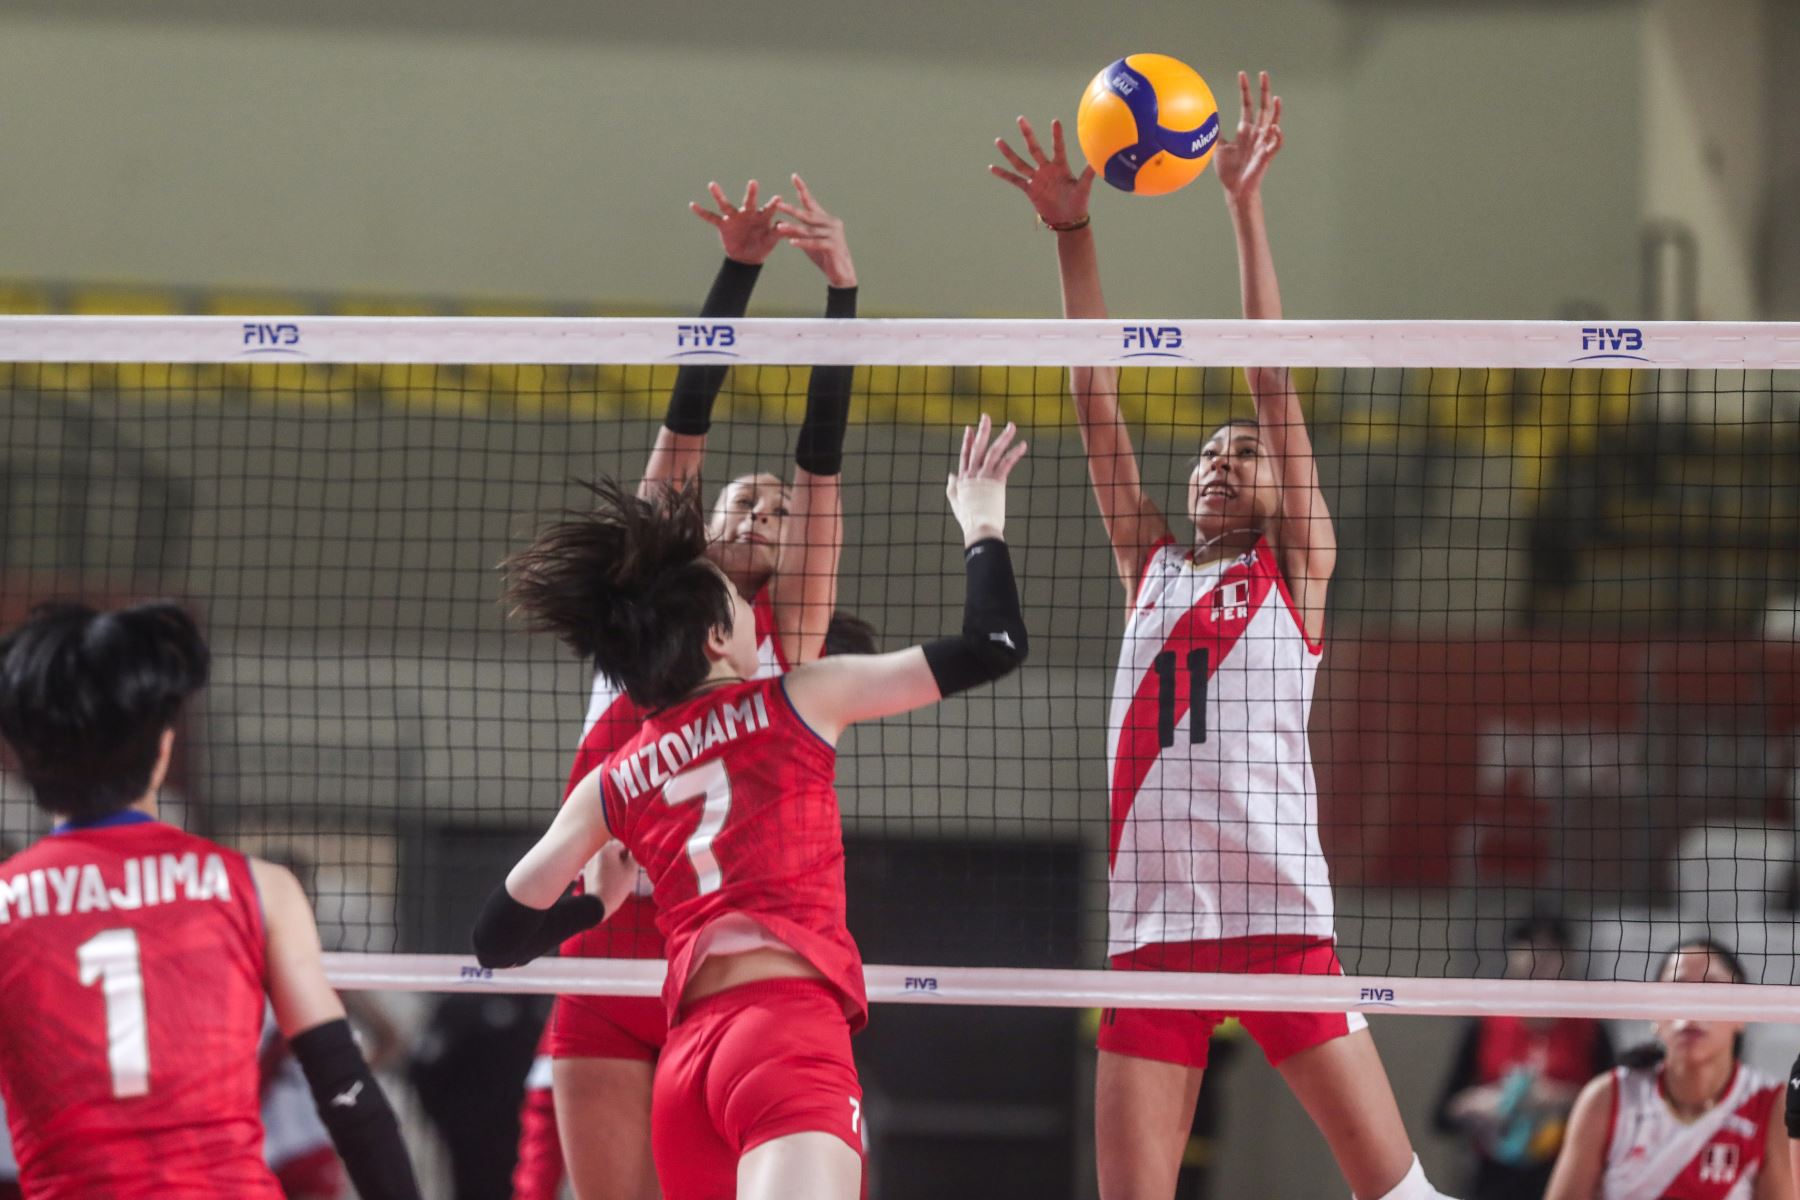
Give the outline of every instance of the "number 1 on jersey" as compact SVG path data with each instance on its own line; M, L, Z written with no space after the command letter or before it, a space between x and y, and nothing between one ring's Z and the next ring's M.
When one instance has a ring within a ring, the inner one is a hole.
M1210 680L1210 653L1205 647L1188 651L1185 665L1188 673L1190 744L1204 744L1207 739L1206 706L1208 685ZM1153 665L1158 678L1158 727L1160 748L1169 748L1175 744L1176 698L1178 694L1177 657L1174 651L1166 650L1156 656Z
M149 1090L149 1058L140 949L136 933L130 929L110 929L100 932L77 948L80 984L87 988L99 981L104 996L108 1058L114 1097L120 1099L146 1095Z
M712 849L713 841L727 820L731 803L731 783L721 759L714 759L680 772L668 779L662 790L662 800L672 805L704 797L700 821L694 833L687 841L686 848L697 877L699 896L718 890L722 883L722 872Z

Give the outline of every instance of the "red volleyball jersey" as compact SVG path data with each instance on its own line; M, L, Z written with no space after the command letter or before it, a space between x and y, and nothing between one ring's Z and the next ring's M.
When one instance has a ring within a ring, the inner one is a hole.
M608 920L567 940L560 949L562 956L643 959L664 957L664 939L657 926L655 906L648 889L641 889L628 898ZM606 679L596 673L583 735L565 786L564 802L575 787L638 731L647 712ZM759 670L756 678L772 678L791 669L780 647L772 602L765 587L752 600L758 649Z
M763 679L712 690L654 715L603 765L602 802L607 825L645 868L653 883L660 927L668 941L669 968L663 996L673 1024L682 990L695 965L696 940L709 923L730 914L743 914L813 964L840 993L852 1030L866 1023L866 997L859 953L845 925L844 851L834 782L836 750L808 727L791 705L782 679Z
M262 1157L258 1057L266 994L265 931L259 898L245 856L133 812L93 825L52 834L0 865L0 989L8 1008L0 1027L0 1079L25 1191L40 1200L68 1197L282 1197Z

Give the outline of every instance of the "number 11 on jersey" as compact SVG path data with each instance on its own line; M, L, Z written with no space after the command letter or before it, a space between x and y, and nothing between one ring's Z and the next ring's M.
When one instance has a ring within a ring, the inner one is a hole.
M1206 742L1208 733L1206 715L1208 685L1210 680L1210 654L1208 649L1196 648L1187 652L1185 665L1188 676L1189 744L1198 745ZM1158 719L1159 745L1165 749L1175 745L1176 701L1178 694L1178 659L1175 651L1165 650L1157 655L1153 665L1158 678Z

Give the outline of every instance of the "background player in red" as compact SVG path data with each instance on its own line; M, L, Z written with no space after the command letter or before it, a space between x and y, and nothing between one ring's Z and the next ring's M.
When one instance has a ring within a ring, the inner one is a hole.
M597 511L584 520L594 564L584 608L563 593L544 601L526 552L513 559L512 598L534 624L591 647L599 667L654 713L635 736L579 785L543 839L520 861L483 910L473 940L484 965L517 966L604 914L600 898L559 899L574 874L616 834L650 873L671 958L664 996L671 1018L670 1040L656 1072L652 1136L661 1183L668 1197L853 1197L860 1188L860 1094L849 1052L849 1033L866 1019L860 958L844 924L843 847L834 787L835 741L848 724L916 709L1009 672L1025 657L1026 639L1003 531L1005 480L1025 449L983 421L967 434L948 492L964 534L968 590L962 635L888 655L832 657L769 680L750 680L756 666L753 613L704 557L705 536L693 490L637 500L601 486ZM586 612L582 626L565 626L554 614ZM567 546L567 530L551 530L550 545Z
M321 1114L364 1200L417 1197L419 1193L393 1114L352 1039L342 1004L326 980L311 908L292 873L158 822L157 792L169 767L181 703L207 680L209 654L192 620L175 604L155 603L103 614L73 603L47 606L0 642L0 731L15 751L38 803L59 820L52 833L0 866L0 988L9 1010L0 1027L0 1080L25 1190L33 1199L219 1197L279 1200L281 1191L262 1158L258 1049L267 1000L303 1068Z
M1178 546L1168 521L1146 492L1118 402L1116 368L1076 368L1071 384L1092 483L1128 605L1108 733L1111 784L1110 951L1114 969L1341 974L1334 948L1330 882L1319 841L1307 725L1314 677L1323 647L1327 589L1335 567L1336 543L1301 407L1284 370L1249 370L1256 419L1227 424L1204 442L1188 482L1186 510L1197 531L1191 548ZM1103 1015L1096 1075L1096 1158L1104 1200L1165 1200L1173 1194L1207 1059L1207 1040L1225 1013L1116 1009ZM1417 1200L1438 1196L1417 1162L1373 1041L1360 1015L1235 1013L1312 1117L1357 1197ZM1107 317L1088 205L1094 170L1071 174L1059 121L1047 155L1024 117L1019 120L1031 162L997 141L1010 169L989 169L1025 194L1056 238L1065 317ZM1279 104L1264 73L1254 112L1247 75L1239 74L1242 110L1235 140L1220 142L1213 158L1236 232L1245 318L1280 318L1282 307L1260 199L1261 178L1282 144Z
M1671 1200L1790 1200L1795 1195L1783 1147L1784 1081L1760 1074L1740 1060L1743 1024L1670 1019L1654 1022L1656 1043L1624 1052L1620 1066L1590 1081L1577 1100L1545 1200L1624 1200L1650 1196ZM1735 955L1721 944L1703 939L1683 943L1667 955L1659 976L1663 982L1743 983L1746 977Z
M1474 1157L1473 1170L1461 1193L1467 1200L1540 1200L1548 1185L1574 1101L1589 1078L1614 1066L1614 1051L1603 1022L1566 1018L1492 1016L1470 1019L1440 1097L1435 1121L1440 1131L1464 1136ZM1520 979L1562 979L1573 950L1569 928L1560 918L1539 915L1520 922L1507 932L1505 977Z
M713 508L707 554L756 610L760 676L819 658L827 637L855 623L833 613L842 530L840 475L852 369L824 366L812 368L805 416L797 438L793 484L767 473L744 475L726 485ZM658 1194L648 1137L652 1071L667 1029L660 1003L641 997L567 996L558 998L546 1040L553 1061L554 1105L527 1103L521 1112L521 1158L545 1162L559 1140L579 1200L652 1200ZM733 205L716 183L708 186L717 210L689 206L718 232L725 258L699 316L723 320L744 315L763 262L784 239L802 250L828 278L827 317L855 317L858 284L843 222L820 205L799 175L793 177L799 205L775 197L759 205L757 181L748 183L742 204ZM666 486L684 486L700 476L714 403L725 378L725 366L689 364L680 368L638 495ZM644 713L615 686L596 674L583 738L567 781L570 789L636 731ZM582 957L657 958L664 950L647 892L632 896L608 925L572 939L562 953ZM581 1116L590 1108L615 1114L598 1127ZM565 1125L560 1138L550 1124L560 1112ZM582 568L578 554L564 565ZM635 1125L625 1113L642 1113Z

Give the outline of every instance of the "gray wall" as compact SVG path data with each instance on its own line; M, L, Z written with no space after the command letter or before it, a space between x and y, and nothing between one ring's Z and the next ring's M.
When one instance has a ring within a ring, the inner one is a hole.
M1635 303L1639 76L1635 3L1450 5L1281 0L1218 11L1168 0L1118 7L1058 1L1029 8L936 1L784 4L777 18L761 7L554 4L498 7L470 0L394 5L197 0L156 5L9 1L0 8L0 155L14 166L0 200L11 276L674 305L694 304L715 252L707 231L682 209L708 179L781 181L800 168L851 224L870 311L981 315L1051 313L1056 302L1050 240L1034 230L1022 199L983 173L1016 113L1070 118L1084 82L1112 56L1146 48L1186 54L1215 83L1234 121L1233 71L1269 67L1286 102L1287 145L1267 187L1290 313L1311 316L1542 317L1577 299L1623 313ZM1215 182L1209 179L1171 199L1102 194L1095 201L1114 307L1122 313L1229 314L1236 310L1235 257ZM819 303L816 273L792 255L771 274L765 302L802 311Z

